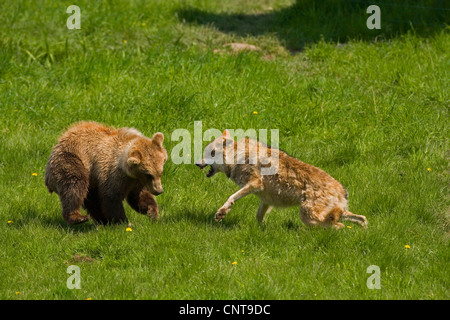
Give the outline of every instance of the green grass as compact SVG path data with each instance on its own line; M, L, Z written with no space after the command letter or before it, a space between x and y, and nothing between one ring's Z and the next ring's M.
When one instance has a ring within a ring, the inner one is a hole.
M447 12L382 6L382 30L366 30L365 2L336 1L332 8L307 1L166 1L78 1L82 14L81 30L66 30L68 1L5 1L0 4L0 184L0 299L449 299L448 109L449 105L450 37ZM157 197L161 210L160 220L153 222L125 207L133 232L126 232L126 225L99 227L90 222L69 228L62 219L58 196L48 194L43 180L46 161L60 134L74 121L93 120L117 127L134 127L150 137L156 131L164 132L168 154L178 142L170 139L173 130L184 127L193 133L194 121L201 120L204 128L280 129L280 147L299 159L325 169L348 189L351 211L366 216L370 224L367 231L347 222L345 230L311 229L300 223L298 208L274 209L261 227L255 219L259 199L251 195L238 201L222 223L214 222L214 213L238 187L221 175L208 179L194 165L167 163L163 179L165 193ZM255 44L262 50L237 54L213 51L232 41ZM68 290L66 268L73 263L81 267L81 290ZM369 265L379 265L381 272L381 290L369 290L366 285ZM443 7L444 1L421 1L422 6Z

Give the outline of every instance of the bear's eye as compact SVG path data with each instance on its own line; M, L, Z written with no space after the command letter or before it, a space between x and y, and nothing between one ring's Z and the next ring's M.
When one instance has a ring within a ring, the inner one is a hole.
M146 173L145 175L147 179L153 179L153 177L150 173Z

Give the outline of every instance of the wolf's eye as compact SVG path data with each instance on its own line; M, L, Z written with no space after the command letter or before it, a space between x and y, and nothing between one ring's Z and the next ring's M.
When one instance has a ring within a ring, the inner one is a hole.
M211 153L211 157L214 157L215 155L215 150L212 150Z

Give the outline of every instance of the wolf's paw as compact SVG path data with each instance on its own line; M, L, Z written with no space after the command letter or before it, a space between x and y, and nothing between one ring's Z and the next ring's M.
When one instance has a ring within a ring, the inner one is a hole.
M218 221L222 220L225 216L230 210L232 208L228 207L221 207L217 212L215 216L215 220Z
M363 223L362 221L361 226L365 229L367 229L368 225L368 222L366 218L364 216L363 218Z

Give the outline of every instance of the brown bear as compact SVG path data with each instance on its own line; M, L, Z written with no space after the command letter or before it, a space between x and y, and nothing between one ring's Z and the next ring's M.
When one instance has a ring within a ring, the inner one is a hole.
M74 125L60 137L58 143L53 149L46 167L45 178L45 183L50 193L55 192L59 195L62 207L62 214L67 224L75 224L87 221L90 217L101 224L126 222L127 220L122 202L125 198L131 207L136 211L154 218L158 216L159 209L153 195L160 195L163 191L161 180L164 164L167 159L167 153L162 144L164 137L162 133L155 133L151 140L135 129L129 128L114 129L95 122L81 122ZM89 215L81 215L79 207L84 207Z

